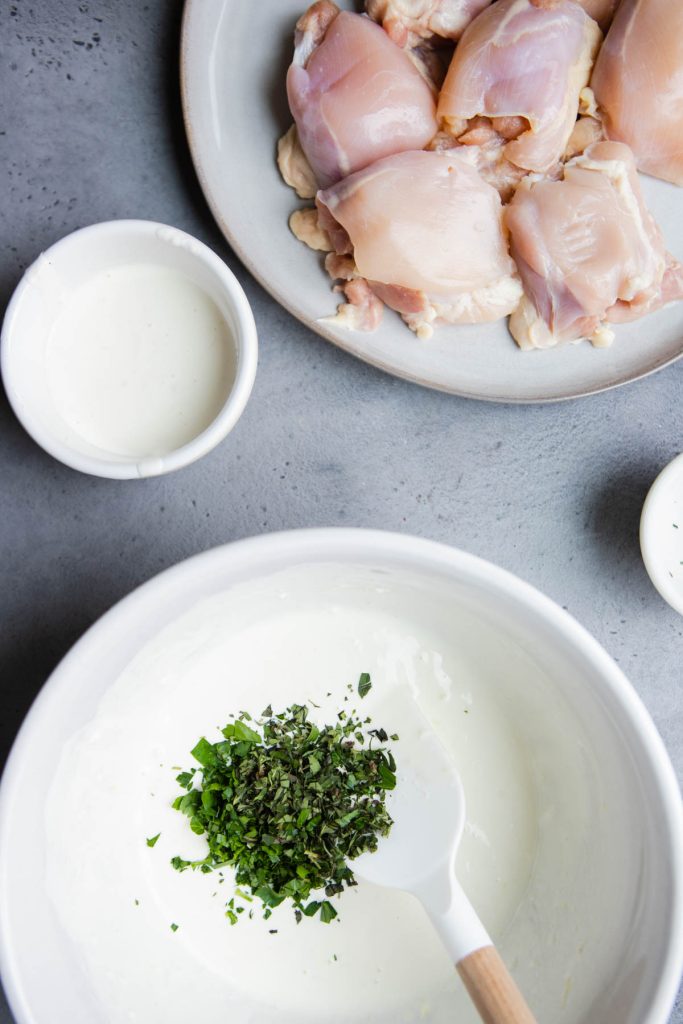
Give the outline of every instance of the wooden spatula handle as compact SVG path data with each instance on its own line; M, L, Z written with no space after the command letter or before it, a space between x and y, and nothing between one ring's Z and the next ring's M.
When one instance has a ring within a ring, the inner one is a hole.
M463 958L457 965L457 969L484 1024L536 1024L535 1018L529 1009L521 993L494 946L485 946Z

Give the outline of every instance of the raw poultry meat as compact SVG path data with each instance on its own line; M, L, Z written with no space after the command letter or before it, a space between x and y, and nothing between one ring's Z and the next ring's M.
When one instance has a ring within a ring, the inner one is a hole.
M456 140L449 133L442 131L436 135L427 148L434 151L445 152L466 148L470 162L475 166L484 180L498 190L503 203L509 202L518 184L529 172L516 166L506 159L499 137L488 126L481 134L477 128L472 128L462 140Z
M328 253L333 248L329 235L322 225L317 210L312 207L294 210L290 216L289 221L290 229L297 239L301 241L313 250Z
M620 0L577 0L589 16L597 22L603 32L607 31Z
M508 248L502 221L503 208L498 193L481 178L465 147L445 152L407 152L385 158L317 195L322 225L328 232L338 253L349 253L352 246L353 262L328 260L328 268L336 276L365 279L374 294L399 313L420 338L430 337L434 322L470 323L494 320L507 315L518 304L522 291Z
M492 138L497 139L507 160L521 168L537 172L547 172L560 160L576 120L581 89L587 84L594 59L602 37L597 24L572 0L497 0L470 24L456 48L439 100L438 116L444 127L460 141L482 145Z
M415 47L427 41L436 39L457 40L474 17L490 4L491 0L366 0L366 10L373 19L381 23L388 34L399 46Z
M589 116L583 116L578 119L572 131L563 155L563 161L567 161L583 152L592 144L605 138L602 124L596 118Z
M634 150L639 170L683 186L683 1L673 0L622 0L597 61L591 83L608 137L628 144Z
M277 163L283 180L294 189L300 198L313 198L318 190L318 186L312 169L304 153L299 140L296 125L293 124L287 132L279 139L277 149Z
M406 51L398 47L378 25L367 17L338 9L330 0L319 0L297 22L294 59L287 76L287 93L301 146L319 186L326 187L380 158L405 150L422 149L436 133L434 93Z
M513 255L521 275L526 293L510 320L510 331L521 348L543 348L587 338L600 347L610 343L613 334L606 323L634 319L683 294L683 269L666 253L661 233L645 206L633 156L627 145L599 141L566 165L562 181L535 180L532 175L521 183L505 215Z

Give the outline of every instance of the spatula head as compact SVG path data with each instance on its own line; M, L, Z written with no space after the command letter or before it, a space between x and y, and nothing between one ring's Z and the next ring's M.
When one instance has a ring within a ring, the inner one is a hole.
M394 823L388 836L379 839L377 852L364 854L351 862L351 868L358 877L375 884L417 892L425 881L452 867L465 823L465 797L458 773L449 755L407 688L391 695L380 710L385 721L401 723L397 730L401 738L392 748L397 765L395 789L387 795L387 807Z

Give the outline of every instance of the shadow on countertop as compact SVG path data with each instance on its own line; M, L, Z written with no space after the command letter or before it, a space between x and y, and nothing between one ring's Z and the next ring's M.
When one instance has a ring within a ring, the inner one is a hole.
M69 593L65 588L61 594L59 603L53 603L46 609L29 610L18 624L4 630L0 647L0 677L3 681L3 713L0 719L0 772L4 767L19 728L35 698L57 665L81 636L121 595L117 594L107 596L103 581L99 580L96 594L84 585Z
M644 501L654 480L668 460L654 455L646 458L641 457L625 469L621 469L599 486L592 501L587 527L601 556L611 563L641 562L639 535L640 517Z

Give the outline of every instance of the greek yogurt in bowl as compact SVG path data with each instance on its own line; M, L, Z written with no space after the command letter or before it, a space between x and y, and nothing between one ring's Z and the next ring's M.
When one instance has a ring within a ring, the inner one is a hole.
M392 693L409 692L448 748L464 783L468 816L457 873L539 1020L563 1024L665 1024L683 962L681 804L673 772L651 721L616 665L570 617L522 582L480 560L426 541L374 532L328 530L264 536L203 554L161 575L122 602L80 641L41 694L15 745L0 792L0 966L18 1024L52 1024L57 1004L70 1024L183 1023L195 1016L211 1024L228 1019L239 1024L472 1023L477 1019L436 936L412 897L361 883L334 902L339 917L328 925L309 918L298 924L284 903L267 922L258 914L231 927L224 906L233 893L230 873L175 872L170 858L203 856L204 843L170 805L179 788L175 778L200 735L215 736L231 713L310 700L312 720L331 721L361 671L371 672L373 687L360 709L390 719ZM400 760L401 740L391 746Z

